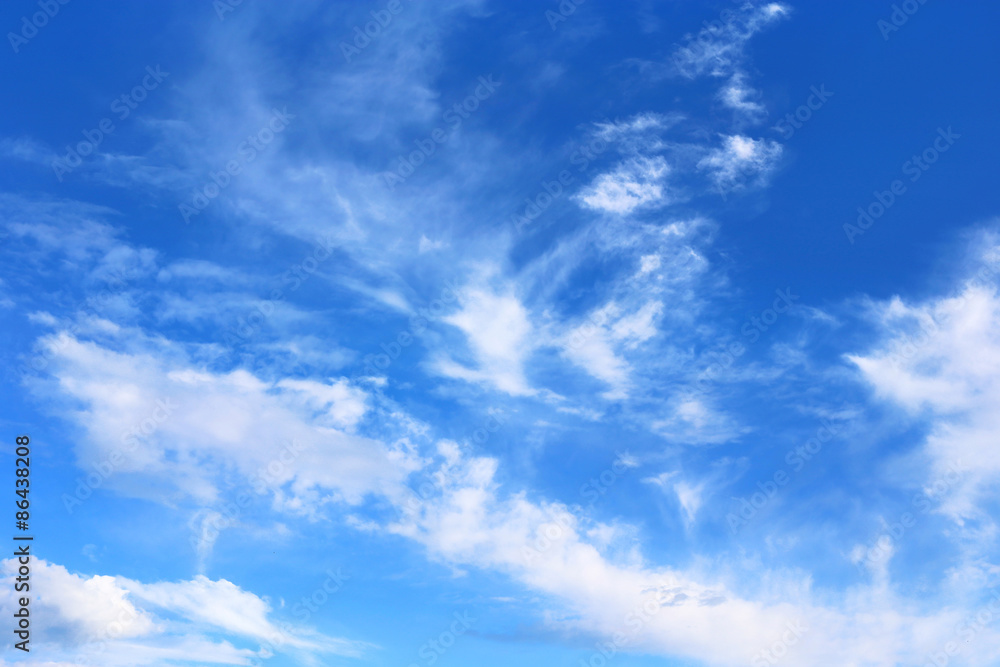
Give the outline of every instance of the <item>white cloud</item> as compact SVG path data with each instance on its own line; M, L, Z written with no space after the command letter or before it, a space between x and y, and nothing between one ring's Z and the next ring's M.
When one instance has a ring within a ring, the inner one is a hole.
M961 610L933 606L922 615L913 604L896 598L882 587L851 590L836 604L828 593L813 595L807 574L758 571L748 578L747 571L712 571L695 567L688 571L648 564L636 550L618 548L630 531L592 521L561 504L529 501L523 493L501 497L495 477L497 462L490 458L472 457L446 462L436 476L439 492L418 506L405 509L403 518L388 529L421 542L435 558L456 567L475 567L504 572L556 607L544 613L555 630L576 632L618 642L616 650L680 657L720 666L746 665L761 649L769 647L791 623L805 629L799 642L790 648L786 659L793 664L878 665L919 663L929 651L938 650L954 638L954 627L962 618ZM977 641L985 656L1000 645L1000 636L988 629ZM687 510L693 516L698 506L697 492L682 488ZM727 628L726 641L719 641L719 627ZM730 582L738 581L745 592L736 591Z
M116 215L113 209L71 200L33 199L3 194L0 198L0 220L12 236L35 243L34 250L42 255L58 254L73 265L86 265L97 276L113 273L120 275L127 272L148 273L155 265L156 253L150 249L130 246L119 239L121 232L104 221Z
M590 313L584 322L569 329L560 341L564 355L596 378L608 384L612 388L603 396L610 400L621 400L628 396L630 385L630 366L623 356L625 351L634 349L657 334L656 322L662 313L664 305L658 301L649 301L630 313L624 313L617 303L612 302Z
M685 44L677 48L672 55L672 62L677 74L690 79L706 74L713 76L729 76L742 60L745 46L751 37L762 29L789 14L790 10L786 5L774 2L755 6L748 2L735 11L731 10L721 18L708 23L698 34L689 36Z
M697 514L703 503L706 482L695 484L683 479L671 482L680 475L678 471L664 472L657 476L643 479L645 483L655 484L665 490L672 491L676 497L682 512L682 517L686 526L690 528L695 521Z
M725 136L723 146L710 151L708 155L699 161L697 168L708 172L717 189L723 193L744 188L749 184L756 186L765 185L784 149L778 142L761 139L754 139L740 135Z
M135 606L127 591L119 586L113 577L105 576L82 577L70 573L63 567L35 557L31 574L36 593L33 597L33 619L41 636L47 641L80 644L107 638L112 632L117 637L125 639L146 635L157 630L157 625L149 614ZM5 610L16 607L13 581L18 569L17 559L3 560Z
M388 287L375 287L355 279L347 278L340 278L339 283L344 286L354 290L379 302L392 309L405 313L413 313L413 308L406 298L398 292Z
M290 630L288 626L280 626L269 618L272 610L267 601L225 580L215 580L199 575L192 580L176 582L160 582L150 584L119 578L121 585L139 602L180 615L198 625L214 627L233 635L250 638L262 644L270 643L278 647L286 646L313 651L329 652L350 656L360 655L363 644L346 640L333 639L304 630Z
M623 342L628 349L634 348L653 337L657 332L656 322L663 312L663 304L658 301L650 301L641 307L638 311L620 318L611 326L611 333L614 339Z
M594 136L614 146L620 153L635 155L648 154L664 147L664 143L661 137L663 133L684 120L684 116L678 113L667 114L651 112L643 112L622 120L595 123Z
M685 523L689 526L694 523L697 513L701 506L703 501L702 493L704 489L700 486L692 486L682 481L675 484L673 488L684 512Z
M569 359L583 368L592 376L610 385L611 389L603 394L605 398L611 400L621 400L628 396L630 369L628 363L616 354L609 336L603 326L599 328L590 323L585 323L569 331L564 342L564 353Z
M13 158L40 165L51 167L53 161L57 156L51 149L27 137L21 137L0 139L0 157Z
M443 375L468 381L483 382L512 395L531 395L535 393L524 376L524 362L534 347L533 330L527 310L513 293L498 293L487 288L467 287L459 296L460 310L442 319L461 330L465 335L479 367L473 370L444 357L435 363L435 369Z
M302 658L323 654L357 656L367 647L364 643L329 637L308 629L277 622L267 601L225 580L213 580L200 576L188 581L147 584L120 577L94 575L90 577L71 573L65 568L36 557L32 566L33 655L58 662L32 664L72 665L77 659L85 664L164 666L170 664L247 664L247 660L266 651L298 651ZM2 561L4 577L3 608L16 609L13 585L18 565L16 558ZM220 631L227 637L220 641L216 636ZM232 642L246 646L238 649Z
M320 425L326 425L338 428L353 429L368 410L367 395L363 390L353 386L345 379L332 379L327 383L318 382L313 380L298 380L286 379L278 381L276 386L299 393L305 399L304 403L314 410L318 412L316 423Z
M388 445L350 432L369 409L365 391L345 381L284 380L270 383L241 370L225 373L210 372L192 363L182 349L161 339L145 341L132 330L122 330L122 339L130 339L134 351L115 350L62 333L42 339L52 359L51 372L57 384L41 384L38 390L52 392L53 397L74 406L70 414L84 434L77 452L81 466L89 470L121 455L106 485L164 499L191 498L204 503L215 502L223 472L235 467L247 484L270 466L271 474L266 475L267 489L280 492L288 507L299 506L305 512L331 500L357 504L368 494L392 489L419 465L407 445Z
M163 283L175 279L187 279L203 281L211 280L223 283L243 282L245 280L239 273L213 262L202 260L192 260L188 259L175 262L165 267L158 272L157 279Z
M748 122L759 122L766 114L766 110L762 104L756 101L761 94L746 84L746 75L741 72L735 72L719 93L719 97L723 104L737 112L738 119Z
M594 210L625 215L640 207L668 204L670 199L666 192L665 178L671 172L665 159L661 157L636 157L618 164L613 171L597 176L590 186L581 191L577 197L585 206Z
M619 141L633 136L646 134L651 132L655 133L669 128L681 120L682 116L675 114L664 114L652 112L642 112L623 121L595 123L598 130L597 135L608 141Z
M657 255L645 255L640 258L640 274L644 275L650 273L659 269L662 263L662 259Z
M742 428L730 417L712 407L705 397L693 395L680 395L666 409L668 415L651 423L653 430L669 440L688 444L717 444L735 440L746 432L746 428Z
M442 240L432 241L425 235L421 235L418 246L418 252L422 254L428 252L441 249L447 247L448 244Z
M1000 298L996 279L1000 266L996 258L1000 244L981 249L977 276L964 282L958 294L911 305L898 298L871 305L883 332L873 352L848 356L879 396L904 408L912 419L929 419L930 429L923 451L933 466L925 483L929 487L946 476L953 467L962 472L962 481L948 484L941 509L960 523L975 520L994 526L995 520L981 502L996 495L994 486L1000 477L1000 455L994 443L1000 430L1000 355Z

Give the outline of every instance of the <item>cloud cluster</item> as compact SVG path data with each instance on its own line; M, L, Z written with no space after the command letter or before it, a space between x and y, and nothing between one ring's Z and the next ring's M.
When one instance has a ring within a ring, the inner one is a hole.
M368 646L363 643L325 636L311 629L276 620L269 602L224 579L214 580L199 576L189 581L144 583L120 577L96 575L89 577L69 572L65 567L35 558L32 569L32 619L45 658L53 661L33 664L139 666L173 664L254 664L277 651L311 655L359 656ZM17 559L9 559L2 562L5 585L3 594L5 609L14 605L13 579L17 571Z
M216 373L191 361L183 349L160 340L145 340L133 330L119 330L115 340L101 344L62 332L43 338L58 385L39 384L38 391L70 406L85 436L78 452L80 466L87 471L120 457L115 469L131 478L126 488L124 475L114 475L107 486L136 494L212 503L218 499L225 471L234 467L248 487L260 479L290 507L318 506L331 502L356 504L372 493L391 492L418 464L418 456L403 443L388 446L354 432L368 410L366 392L345 379L264 381L243 370ZM165 418L154 418L164 401L174 406ZM135 483L145 478L149 485Z
M897 404L915 420L927 420L929 431L922 450L930 464L929 477L924 481L928 489L956 465L966 472L963 483L952 487L943 501L942 511L960 524L996 524L985 504L995 497L994 487L1000 476L1000 456L993 444L1000 422L995 408L1000 400L1000 279L1000 248L993 233L982 233L973 250L971 276L965 276L957 293L910 304L899 298L869 305L881 332L881 340L870 353L848 355L880 398Z

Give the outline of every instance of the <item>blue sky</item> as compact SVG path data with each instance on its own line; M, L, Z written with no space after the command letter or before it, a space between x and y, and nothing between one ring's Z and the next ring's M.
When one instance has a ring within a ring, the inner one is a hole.
M0 10L7 41L0 115L0 296L4 449L13 456L15 434L33 440L34 630L30 657L6 644L0 663L45 665L639 665L991 665L1000 662L997 413L1000 396L1000 203L995 185L997 7L939 2L489 2L183 2L154 4L15 1ZM13 586L4 584L3 609L15 606Z

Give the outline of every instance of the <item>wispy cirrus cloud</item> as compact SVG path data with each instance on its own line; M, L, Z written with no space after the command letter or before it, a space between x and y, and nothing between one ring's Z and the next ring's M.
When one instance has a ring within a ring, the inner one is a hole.
M666 160L660 156L651 158L634 158L620 164L612 171L598 176L590 186L579 194L579 198L583 205L593 210L617 214L627 214L638 208L653 205L664 205L670 201L665 192L666 187L664 183L670 170Z
M742 65L747 44L753 36L768 26L789 15L791 10L788 5L774 2L756 4L748 2L735 10L725 10L720 18L709 23L698 33L687 37L684 43L676 48L670 58L677 74L690 79L707 74L714 77L731 76Z
M470 286L459 294L459 309L445 317L444 321L461 330L465 335L478 366L475 370L448 359L441 359L434 364L437 371L449 377L487 383L499 390L514 395L530 395L536 393L524 376L524 366L536 342L533 338L533 330L528 312L513 293L498 293L486 288Z
M766 185L770 176L783 152L783 148L779 143L765 139L755 139L740 135L723 136L723 145L712 150L698 162L698 168L708 173L718 191L724 194L735 190Z
M208 575L236 539L277 549L316 546L320 535L366 530L363 559L378 593L398 594L395 555L416 552L454 572L480 571L512 609L511 618L556 643L613 642L616 650L719 665L753 663L793 626L807 628L786 659L803 664L919 664L949 641L994 574L992 419L996 293L986 282L968 285L956 296L871 302L876 336L836 292L813 293L788 317L771 309L778 269L762 271L733 227L757 210L729 218L706 193L737 194L768 186L785 153L781 145L748 129L765 120L777 82L758 85L749 41L792 13L785 3L739 3L652 67L660 76L620 82L619 51L578 49L616 27L595 5L560 27L552 42L523 38L545 20L479 2L408 3L358 52L345 59L340 42L389 10L308 2L289 7L247 4L197 33L198 58L176 79L176 90L137 127L131 151L98 154L70 180L95 201L115 201L119 208L46 197L0 199L5 233L3 295L26 361L28 395L71 446L62 480L72 511L76 480L109 468L87 510L143 499L190 529L192 542L167 550L173 567L199 571L158 582L71 573L45 562L43 571L65 594L44 611L59 624L55 661L72 662L70 647L99 630L109 610L135 617L118 644L121 664L236 663L258 658L285 611L237 576ZM851 496L852 470L877 470L880 459L908 460L877 492L888 497L937 482L936 469L955 455L976 468L930 506L950 524L927 526L924 543L938 540L917 577L910 547L896 544L879 564L857 573L859 527L893 520L887 511ZM228 164L249 134L285 103L297 121L256 155L187 230L174 209ZM779 492L775 478L811 444L812 420L840 413L831 405L867 384L877 396L866 408L903 407L883 424L862 408L843 409L861 422ZM462 122L402 186L389 193L380 177L433 131L493 66L504 92ZM368 647L300 627L286 632L290 661L354 655ZM726 510L771 489L753 529L734 538L726 532ZM636 453L613 487L592 463L624 442ZM0 142L0 157L41 164L48 148L25 137ZM505 228L511 212L543 197L550 202L529 232ZM99 308L86 308L111 276L127 270L130 279ZM977 637L985 665L996 655L997 634L990 628ZM602 490L600 507L579 508L583 482ZM87 567L104 550L87 534ZM324 238L324 261L302 245ZM237 503L246 486L255 504L252 513ZM651 48L639 40L624 43L629 53ZM906 436L883 437L902 423Z

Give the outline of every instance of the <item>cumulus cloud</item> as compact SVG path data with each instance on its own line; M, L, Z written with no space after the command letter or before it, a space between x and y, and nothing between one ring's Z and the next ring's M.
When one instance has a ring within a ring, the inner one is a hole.
M113 469L106 485L140 494L146 486L153 497L211 503L218 498L224 471L235 468L243 477L245 485L262 484L285 499L286 507L316 507L326 502L360 503L367 494L391 491L419 464L407 445L386 444L353 432L369 408L366 392L344 379L264 381L246 371L212 372L192 361L183 349L162 339L147 340L132 330L121 330L117 336L131 343L114 348L111 341L104 345L62 332L44 338L42 344L51 360L51 372L56 384L40 383L37 390L72 406L71 414L84 436L76 454L85 470Z
M96 576L87 578L68 572L64 567L36 558L33 564L32 575L37 593L37 606L32 610L39 631L46 641L77 645L99 640L112 636L125 639L149 634L157 630L157 625L149 614L135 606L127 591L119 586L113 576ZM5 608L16 607L13 581L18 567L17 559L3 560L3 570L7 585L4 592Z
M84 664L159 666L170 664L248 664L248 659L276 652L297 651L302 658L325 654L357 656L368 647L364 643L322 635L310 629L276 621L268 601L223 579L213 580L200 576L192 580L148 584L120 577L102 575L86 576L69 572L65 567L35 557L32 567L33 654L43 661L34 664L69 665ZM14 558L2 562L5 587L2 596L5 609L17 608L13 584L19 563Z

